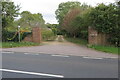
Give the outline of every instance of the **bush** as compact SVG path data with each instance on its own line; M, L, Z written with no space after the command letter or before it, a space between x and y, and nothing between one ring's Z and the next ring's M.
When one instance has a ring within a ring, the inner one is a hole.
M42 39L45 40L54 40L55 36L55 35L52 31L51 29L42 29L42 33L41 31L42 35Z
M2 41L5 42L10 42L10 41L14 42L18 42L19 41L18 38L18 32L16 35L16 32L13 32L6 31L2 32ZM21 33L21 40L22 40L28 35L33 33L30 32L23 32L25 33Z

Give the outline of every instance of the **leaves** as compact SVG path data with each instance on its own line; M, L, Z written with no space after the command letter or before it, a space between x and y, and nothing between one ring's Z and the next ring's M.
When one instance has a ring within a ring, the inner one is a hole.
M76 1L67 1L69 2L64 2L60 4L59 5L58 9L55 11L56 17L58 20L59 24L61 24L65 16L68 12L69 10L75 8L79 8L81 3Z
M43 18L42 14L38 13L37 14L33 14L28 11L24 11L21 13L21 17L18 21L18 23L22 28L26 28L39 27L44 27L45 23L44 25L45 22Z

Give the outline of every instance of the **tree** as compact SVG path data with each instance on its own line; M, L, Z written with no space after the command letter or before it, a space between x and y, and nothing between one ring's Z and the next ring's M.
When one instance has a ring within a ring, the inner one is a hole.
M54 33L55 35L58 34L58 26L59 28L58 24L52 24L48 23L47 22L46 27L51 29Z
M59 4L59 6L57 10L55 11L56 17L60 25L61 25L65 16L68 12L70 9L76 8L80 7L81 3L76 1L70 1L63 3Z
M37 14L33 14L28 11L24 11L21 13L21 17L18 21L18 23L22 28L26 29L24 28L31 29L33 28L31 27L37 27L35 26L40 27L44 27L44 24L45 22L43 18L42 14L38 13Z
M119 16L120 12L119 14L119 9L116 5L112 4L106 5L102 3L103 4L100 4L96 7L91 10L90 15L91 26L95 28L98 32L102 32L103 33L108 34L112 37L108 40L110 41L115 44L116 44L116 41L117 43L120 38L120 35L119 36L118 33L120 34L120 26L119 27L120 21L119 23L120 19Z
M87 23L88 19L88 13L90 10L90 6L86 5L87 4L83 4L78 8L74 8L70 10L69 11L65 16L63 20L62 27L62 29L66 30L66 32L70 34L70 35L75 37L79 36L80 31L81 32L85 33L83 32L87 31L88 21Z
M14 26L14 22L15 16L16 18L19 14L19 10L20 10L19 6L15 6L14 3L15 2L1 2L2 4L2 37L3 35L2 39L4 42L5 36L4 37L5 29L8 27L13 27Z
M7 27L11 25L11 27L15 17L18 17L19 11L20 10L19 6L15 6L14 3L15 2L2 2L2 28L5 29L3 28Z
M88 9L84 9L84 11L81 11L79 15L78 15L73 19L71 23L72 29L76 27L77 28L76 31L76 36L87 40L88 38L88 27L90 23L89 22L89 13L91 10L91 8L86 8Z
M80 15L80 9L78 8L74 9L73 9L69 11L66 15L63 20L62 29L66 30L69 34L75 37L76 37L76 34L78 30L78 27L76 26L71 25L72 22L79 13Z

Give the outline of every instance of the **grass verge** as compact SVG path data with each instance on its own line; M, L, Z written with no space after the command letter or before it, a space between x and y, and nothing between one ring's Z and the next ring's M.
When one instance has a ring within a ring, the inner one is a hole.
M89 48L90 48L100 51L108 53L117 54L120 54L120 53L118 53L118 50L120 50L116 47L112 46L108 46L96 45L88 45L88 44L87 40L85 40L77 38L64 38L68 41L79 45L83 45Z
M108 46L96 45L90 45L87 47L92 48L99 51L110 53L115 54L120 54L120 53L118 53L118 48L113 46Z
M30 46L36 46L41 45L39 43L27 42L4 42L0 43L0 45L3 45L1 46L0 47L5 48L10 48L17 47Z
M87 40L82 39L78 38L64 38L68 41L76 44L83 45L87 46L86 45L88 44Z

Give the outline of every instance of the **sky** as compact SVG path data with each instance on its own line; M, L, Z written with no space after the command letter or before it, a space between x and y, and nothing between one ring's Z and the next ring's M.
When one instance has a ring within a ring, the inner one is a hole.
M41 13L43 16L44 21L45 19L45 23L57 24L58 23L55 17L56 15L55 16L55 12L58 8L58 5L63 2L72 1L79 1L81 3L87 3L88 5L95 6L99 3L103 3L108 4L109 3L113 3L116 1L114 0L12 0L15 4L16 5L20 5L21 9L20 12L25 11L30 11L32 13Z

